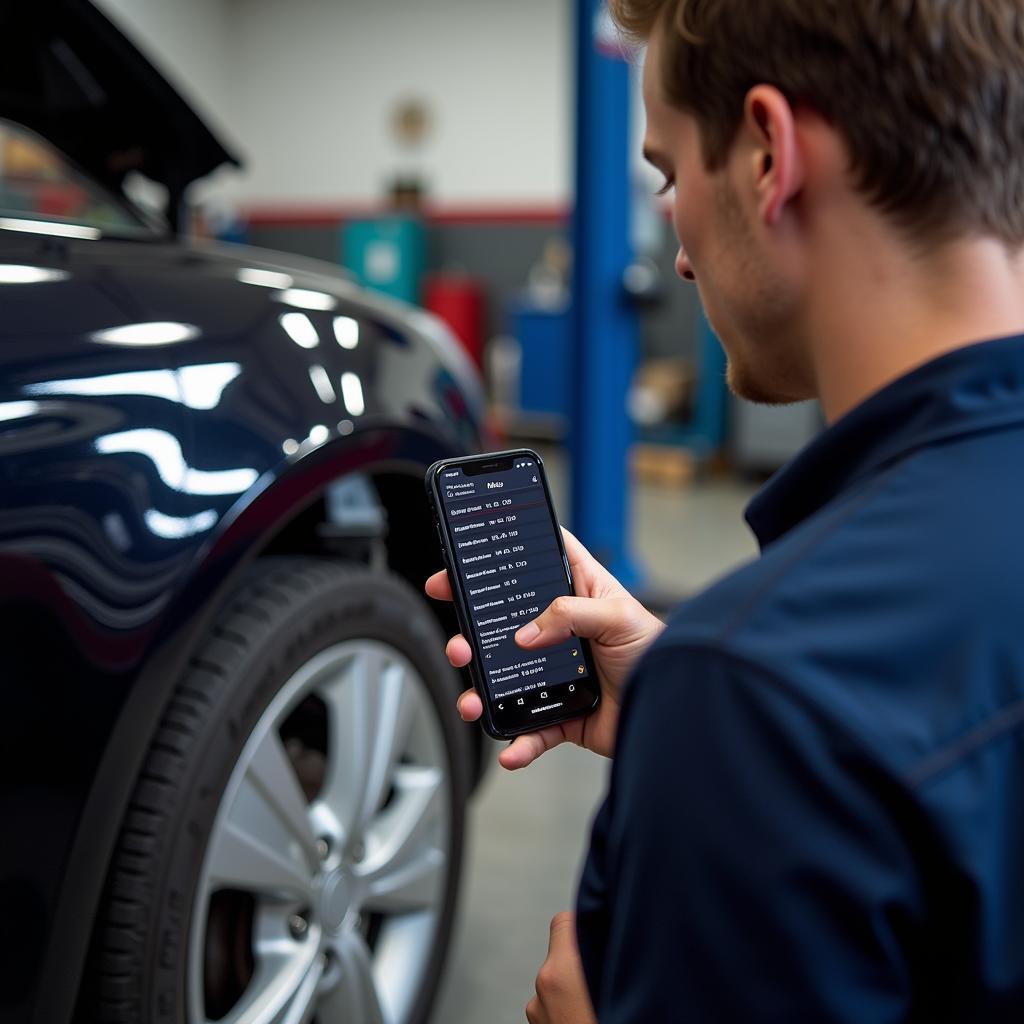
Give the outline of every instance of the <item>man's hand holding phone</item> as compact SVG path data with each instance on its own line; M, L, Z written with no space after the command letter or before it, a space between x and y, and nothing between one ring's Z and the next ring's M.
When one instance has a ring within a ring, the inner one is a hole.
M516 634L516 643L527 651L540 650L577 635L590 640L603 698L597 710L587 717L574 719L518 736L499 756L499 762L509 770L525 767L547 750L568 741L608 757L613 756L622 688L633 666L664 628L664 623L644 608L589 552L570 532L562 531L577 596L562 596ZM453 666L460 668L468 664L473 655L469 644L461 634L450 639L445 652ZM483 710L479 695L472 688L460 695L458 707L464 721L477 721ZM439 600L453 600L447 572L441 571L428 578L425 588L428 595Z

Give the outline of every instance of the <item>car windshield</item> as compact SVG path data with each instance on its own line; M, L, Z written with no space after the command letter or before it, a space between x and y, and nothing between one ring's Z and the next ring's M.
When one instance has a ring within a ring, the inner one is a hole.
M0 215L17 218L83 225L111 234L152 234L154 229L128 206L78 169L62 154L42 138L24 127L0 118Z

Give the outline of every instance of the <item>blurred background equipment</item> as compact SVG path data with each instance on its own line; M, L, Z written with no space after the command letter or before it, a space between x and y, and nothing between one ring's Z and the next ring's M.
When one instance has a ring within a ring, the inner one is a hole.
M389 186L390 200L394 209L415 212L422 210L426 199L427 188L422 161L423 147L432 127L432 118L427 102L420 97L408 97L400 100L394 107L391 124L393 134L399 145L401 154Z
M422 220L413 214L397 214L373 219L353 220L345 225L342 234L342 256L340 261L361 283L374 290L414 305L421 303L421 283L424 270L426 238Z
M483 366L484 334L484 308L485 296L483 286L478 280L463 272L450 271L431 274L426 280L422 305L449 326L477 367L482 370Z

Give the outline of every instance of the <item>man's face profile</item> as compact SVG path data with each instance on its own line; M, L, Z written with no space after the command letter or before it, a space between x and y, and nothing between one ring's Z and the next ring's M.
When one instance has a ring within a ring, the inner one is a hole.
M696 283L706 313L728 356L728 384L739 397L775 405L808 397L804 355L797 338L793 288L773 265L770 240L760 228L750 172L735 143L723 167L710 172L705 166L696 117L670 104L665 97L661 66L663 29L657 29L650 38L643 74L643 96L648 121L643 153L672 186L672 221L680 246L675 268L679 276Z

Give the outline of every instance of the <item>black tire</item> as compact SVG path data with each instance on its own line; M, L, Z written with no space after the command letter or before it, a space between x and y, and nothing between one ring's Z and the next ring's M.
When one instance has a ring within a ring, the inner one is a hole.
M107 1024L180 1024L187 1019L185 984L191 910L209 834L225 787L252 728L285 682L316 653L342 641L359 638L386 642L406 657L426 684L446 746L450 806L450 854L436 940L409 1024L426 1021L440 979L452 924L461 860L469 755L464 731L458 727L451 705L458 683L443 654L444 639L423 600L396 576L312 558L262 559L253 568L191 659L157 730L123 823L97 922L93 952L93 999L86 1018Z

